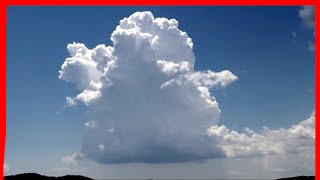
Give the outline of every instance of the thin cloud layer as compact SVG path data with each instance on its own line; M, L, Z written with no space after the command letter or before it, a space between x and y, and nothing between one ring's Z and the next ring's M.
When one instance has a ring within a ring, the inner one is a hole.
M67 46L70 55L62 65L59 78L74 84L80 93L72 97L66 97L66 106L73 106L80 102L88 106L87 133L83 141L82 152L83 156L90 158L100 163L126 163L133 162L156 163L165 163L204 160L217 157L245 157L276 153L287 153L291 147L297 149L312 146L314 138L311 133L314 124L314 117L288 129L272 130L266 129L260 134L248 129L246 134L242 134L217 125L221 112L215 98L211 93L215 87L226 87L239 78L227 69L218 73L211 70L199 71L194 70L195 59L192 40L187 34L178 28L178 21L174 19L154 18L152 12L137 12L126 18L122 19L111 36L112 46L99 45L92 49L88 49L83 43L72 43ZM289 142L285 142L283 136L290 136ZM74 159L72 155L65 160Z

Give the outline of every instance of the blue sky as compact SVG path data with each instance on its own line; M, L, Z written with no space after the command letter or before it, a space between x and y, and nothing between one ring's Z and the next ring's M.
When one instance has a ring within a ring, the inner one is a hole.
M314 30L304 26L299 14L302 7L8 7L7 16L7 128L5 161L10 167L9 174L32 171L49 174L56 174L47 169L59 166L61 157L80 150L86 130L84 123L89 115L86 111L87 107L80 103L76 107L64 108L65 96L73 96L79 93L75 86L58 79L60 67L69 55L66 48L68 43L77 42L83 43L90 49L99 44L113 45L109 37L121 20L137 11L151 11L155 17L175 18L179 23L179 29L186 32L193 42L193 51L195 55L195 71L208 70L217 71L228 70L238 77L237 81L225 88L214 88L210 90L217 100L222 113L218 123L236 131L243 132L245 127L258 131L264 126L274 129L287 128L307 118L314 109L314 52L308 49L308 42L313 42ZM104 165L97 165L91 162L89 172L83 174L92 175L95 171L99 172L96 177L102 178L115 177L123 177L118 169L126 168L132 177L150 177L150 171L141 169L152 166L142 164ZM171 168L187 170L196 169L195 174L204 177L216 177L210 171L210 167L216 167L216 159L208 165L172 164L160 166L153 170L151 176L162 177L160 173L169 172ZM99 168L111 169L109 175L100 174ZM228 168L237 163L221 160ZM133 171L141 168L140 176L135 176ZM264 177L272 177L269 171ZM240 160L244 162L250 160Z

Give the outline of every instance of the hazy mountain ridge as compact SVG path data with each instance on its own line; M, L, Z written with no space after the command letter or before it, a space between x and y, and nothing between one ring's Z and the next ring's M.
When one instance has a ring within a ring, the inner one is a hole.
M315 176L297 176L295 177L281 178L277 180L315 180Z
M4 180L19 180L23 179L42 180L94 180L92 179L84 176L78 175L70 175L62 176L58 177L41 175L36 173L22 173L24 174L20 174L7 176L4 177ZM315 180L315 176L298 176L294 177L290 177L277 179L278 180Z

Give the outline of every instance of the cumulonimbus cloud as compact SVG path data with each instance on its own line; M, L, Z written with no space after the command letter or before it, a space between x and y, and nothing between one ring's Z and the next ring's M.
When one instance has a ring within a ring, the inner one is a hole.
M285 146L300 147L312 145L315 136L304 133L313 131L314 118L289 129L271 130L264 130L261 135L248 129L251 134L242 134L228 129L224 126L217 126L221 111L215 98L211 93L210 89L217 87L226 87L239 78L228 70L219 72L209 71L194 71L195 58L192 41L187 34L178 28L178 21L174 19L155 18L151 12L137 12L126 18L122 19L111 36L113 46L97 45L94 49L89 49L82 43L72 43L67 46L70 55L62 65L59 78L74 84L80 93L73 97L66 97L66 105L72 106L80 102L88 106L87 133L83 141L82 154L100 163L126 163L130 162L163 163L202 160L217 157L228 157L247 156L259 154L278 153L287 152ZM291 142L285 143L278 135L290 136L292 141L299 140L298 144ZM273 148L268 146L277 145Z

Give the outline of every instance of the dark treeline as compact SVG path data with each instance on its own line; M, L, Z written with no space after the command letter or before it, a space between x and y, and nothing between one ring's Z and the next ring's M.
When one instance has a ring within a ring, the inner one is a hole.
M21 174L6 176L3 178L6 180L93 180L90 178L78 175L69 175L58 177L56 177L46 176L34 173L23 173L25 174Z

